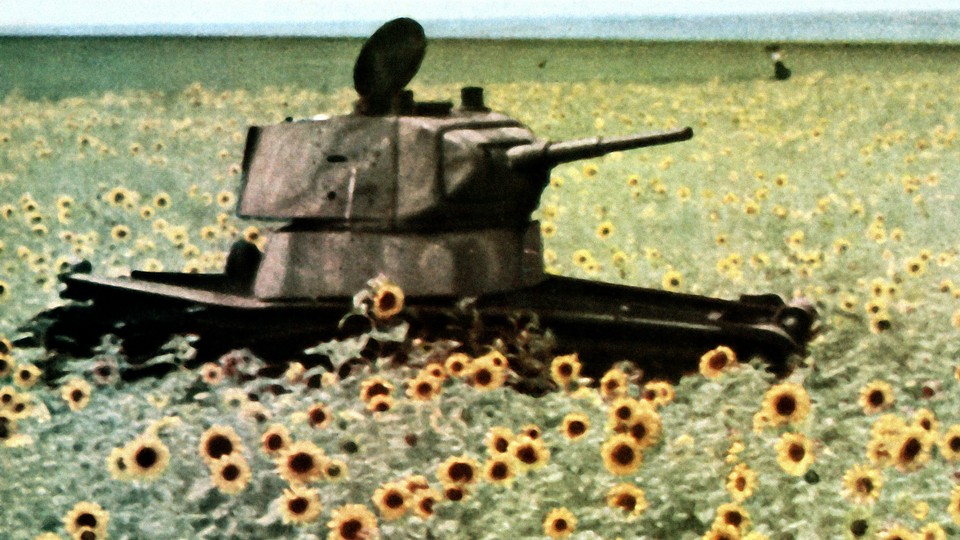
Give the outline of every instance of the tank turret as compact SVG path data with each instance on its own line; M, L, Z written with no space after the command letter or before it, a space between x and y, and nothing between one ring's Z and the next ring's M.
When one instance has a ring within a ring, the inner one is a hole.
M543 279L539 227L530 218L556 164L624 150L685 140L693 136L690 128L621 137L552 142L539 139L519 121L486 108L481 87L463 88L458 109L448 102L417 103L404 87L417 71L425 51L422 28L411 19L398 19L382 27L362 48L353 74L359 101L353 114L250 128L245 150L239 212L242 217L287 220L291 223L272 236L253 290L258 298L309 298L351 295L376 273L385 272L411 296L461 296L503 291L534 284ZM324 269L306 274L303 269Z

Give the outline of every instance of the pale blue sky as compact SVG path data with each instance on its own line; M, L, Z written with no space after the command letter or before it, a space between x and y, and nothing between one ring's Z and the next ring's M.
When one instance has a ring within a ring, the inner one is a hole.
M752 13L953 10L960 10L960 0L690 0L657 1L591 0L477 0L469 1L435 0L111 0L0 0L0 26L29 26L38 25L71 26L98 25L275 23L325 21L380 21L399 16L410 16L424 20L453 18L468 19L506 17Z

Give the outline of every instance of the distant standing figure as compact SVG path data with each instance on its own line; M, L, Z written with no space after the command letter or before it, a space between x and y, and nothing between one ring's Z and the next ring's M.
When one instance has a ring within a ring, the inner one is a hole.
M774 63L774 78L781 81L789 79L792 73L790 69L786 67L782 59L782 54L778 45L766 47Z

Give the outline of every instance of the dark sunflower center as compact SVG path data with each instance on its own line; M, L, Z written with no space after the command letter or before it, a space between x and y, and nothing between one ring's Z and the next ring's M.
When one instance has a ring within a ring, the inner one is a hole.
M568 434L575 437L583 434L586 430L586 426L583 421L578 420L574 420L569 423L567 429Z
M502 480L508 477L508 469L507 465L501 462L497 462L492 466L491 471L491 475L494 479L498 480Z
M932 426L931 422L929 419L925 418L920 421L920 425L924 430L929 431L931 430Z
M363 527L361 522L357 519L351 519L341 523L339 530L341 536L346 539L353 540L360 538L360 534Z
M84 396L84 392L79 389L75 389L71 392L70 396L72 401L77 402L81 401Z
M468 482L472 480L473 476L473 470L471 466L465 463L454 463L449 469L449 474L452 480L456 482Z
M76 518L75 523L78 527L85 527L96 528L98 521L95 515L87 512L81 514Z
M454 362L450 364L449 368L451 372L455 374L458 373L462 372L464 368L464 365L460 362Z
M416 393L421 396L429 396L432 392L432 388L433 388L431 384L426 382L422 382L417 385L416 389Z
M394 308L397 304L397 298L395 294L389 291L384 291L380 296L378 302L380 310L390 310Z
M573 372L573 366L567 363L564 363L559 366L558 372L562 377L566 378L572 376Z
M856 488L859 493L867 495L873 492L874 486L872 480L869 478L863 477L856 480Z
M2 403L6 404L12 401L13 397L12 394L7 393L3 393L5 394L0 395L0 403Z
M504 438L497 438L493 445L497 452L502 453L507 452L509 445L509 441ZM960 444L960 438L958 438L958 444Z
M878 407L884 404L885 398L883 392L879 390L873 390L868 396L868 403L874 407Z
M433 508L435 501L431 498L428 497L421 500L419 504L419 509L425 514L433 514Z
M229 438L221 435L215 435L209 439L206 446L207 455L213 459L217 459L225 455L231 454L234 448L232 443Z
M475 380L478 384L483 385L487 385L491 383L493 379L493 375L489 370L485 369L481 369L476 372L475 376Z
M724 368L727 364L727 360L726 356L722 353L714 353L710 358L708 364L712 370L720 370Z
M615 462L621 465L627 465L633 462L635 458L635 452L630 446L622 444L616 447L612 453L612 457Z
M742 491L746 488L746 484L747 482L745 477L740 476L735 479L734 485L737 491Z
M390 491L384 499L384 504L389 508L394 509L402 507L404 504L404 499L402 495L394 491Z
M948 444L951 450L955 452L960 452L960 437L955 436L950 438Z
M306 512L309 506L309 502L306 498L302 497L297 497L287 502L287 507L289 512L295 515L300 515Z
M612 392L616 391L619 387L619 382L615 380L610 380L605 384L605 388L608 392Z
M10 433L8 425L5 421L4 423L0 423L0 440L5 440L10 438Z
M330 465L326 470L326 474L330 477L339 477L342 471L339 465Z
M240 475L240 469L236 465L230 464L223 468L221 475L223 479L229 482L235 481Z
M615 411L615 415L622 420L626 420L630 418L632 414L632 412L629 406L621 406Z
M385 401L379 401L375 406L374 408L376 412L385 412L389 410L390 406L389 402Z
M790 395L783 395L776 400L775 407L776 412L781 416L790 416L796 411L797 407L796 399Z
M805 456L806 452L803 446L797 444L793 444L789 447L788 454L789 458L794 462L798 462L802 461Z
M562 518L557 518L554 522L554 529L558 531L564 531L568 529L568 524L566 520Z
M314 468L314 461L313 457L306 453L300 452L295 454L288 459L288 465L295 473L302 474L309 472Z
M267 437L266 442L266 446L269 450L273 451L277 451L281 448L283 444L283 440L281 436L277 434L272 434Z
M368 399L373 397L377 395L389 395L389 390L384 384L377 382L372 385L368 388L366 392Z
M867 521L862 519L854 520L850 525L850 531L853 536L858 537L862 537L867 533L868 529L868 525Z
M96 540L97 537L95 532L88 530L86 530L81 533L80 537L80 540Z
M651 389L649 389L644 391L643 396L645 400L650 401L654 401L657 397L657 392Z
M463 490L457 487L451 487L445 490L445 497L449 500L454 502L459 501L463 499L464 494Z
M729 524L739 528L739 527L743 520L743 516L738 512L735 511L726 513L724 517L724 521Z
M622 494L617 497L616 502L616 506L625 510L631 512L636 508L637 500L635 496L628 494Z
M630 433L633 438L639 441L643 439L647 431L645 425L641 422L634 425L630 427Z
M19 372L19 378L24 381L30 380L31 376L31 372L28 370L24 369Z
M310 419L311 423L315 425L323 423L326 420L327 416L324 410L318 408L311 411L310 414Z
M922 449L922 445L918 439L914 438L910 438L902 447L901 452L901 456L904 461L913 461Z
M142 447L136 454L134 458L138 466L144 469L148 469L156 464L159 458L158 453L153 447Z
M516 457L522 462L529 465L535 463L537 460L537 452L532 446L526 445L518 449Z

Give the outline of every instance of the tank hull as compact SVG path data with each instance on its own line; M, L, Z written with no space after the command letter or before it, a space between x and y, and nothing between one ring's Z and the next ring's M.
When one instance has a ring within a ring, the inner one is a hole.
M674 378L696 370L701 354L721 344L733 348L740 357L762 356L779 376L789 371L789 356L803 351L817 317L811 307L786 305L778 296L769 295L726 300L554 276L550 276L540 283L513 291L479 296L465 308L463 302L445 297L408 298L402 316L410 325L410 336L433 340L443 339L481 346L499 337L509 344L523 338L529 321L537 321L535 327L549 331L552 354L578 352L588 374L599 374L617 360L633 360L648 376ZM105 334L114 334L122 340L125 354L133 365L153 357L173 335L195 334L198 362L214 359L230 350L247 348L269 362L303 357L303 349L365 328L343 323L352 306L352 298L340 297L307 300L267 301L253 297L224 274L209 275L139 272L128 278L109 278L80 273L63 275L63 297L75 301L36 316L32 327L36 340L51 350L75 356L90 355Z

